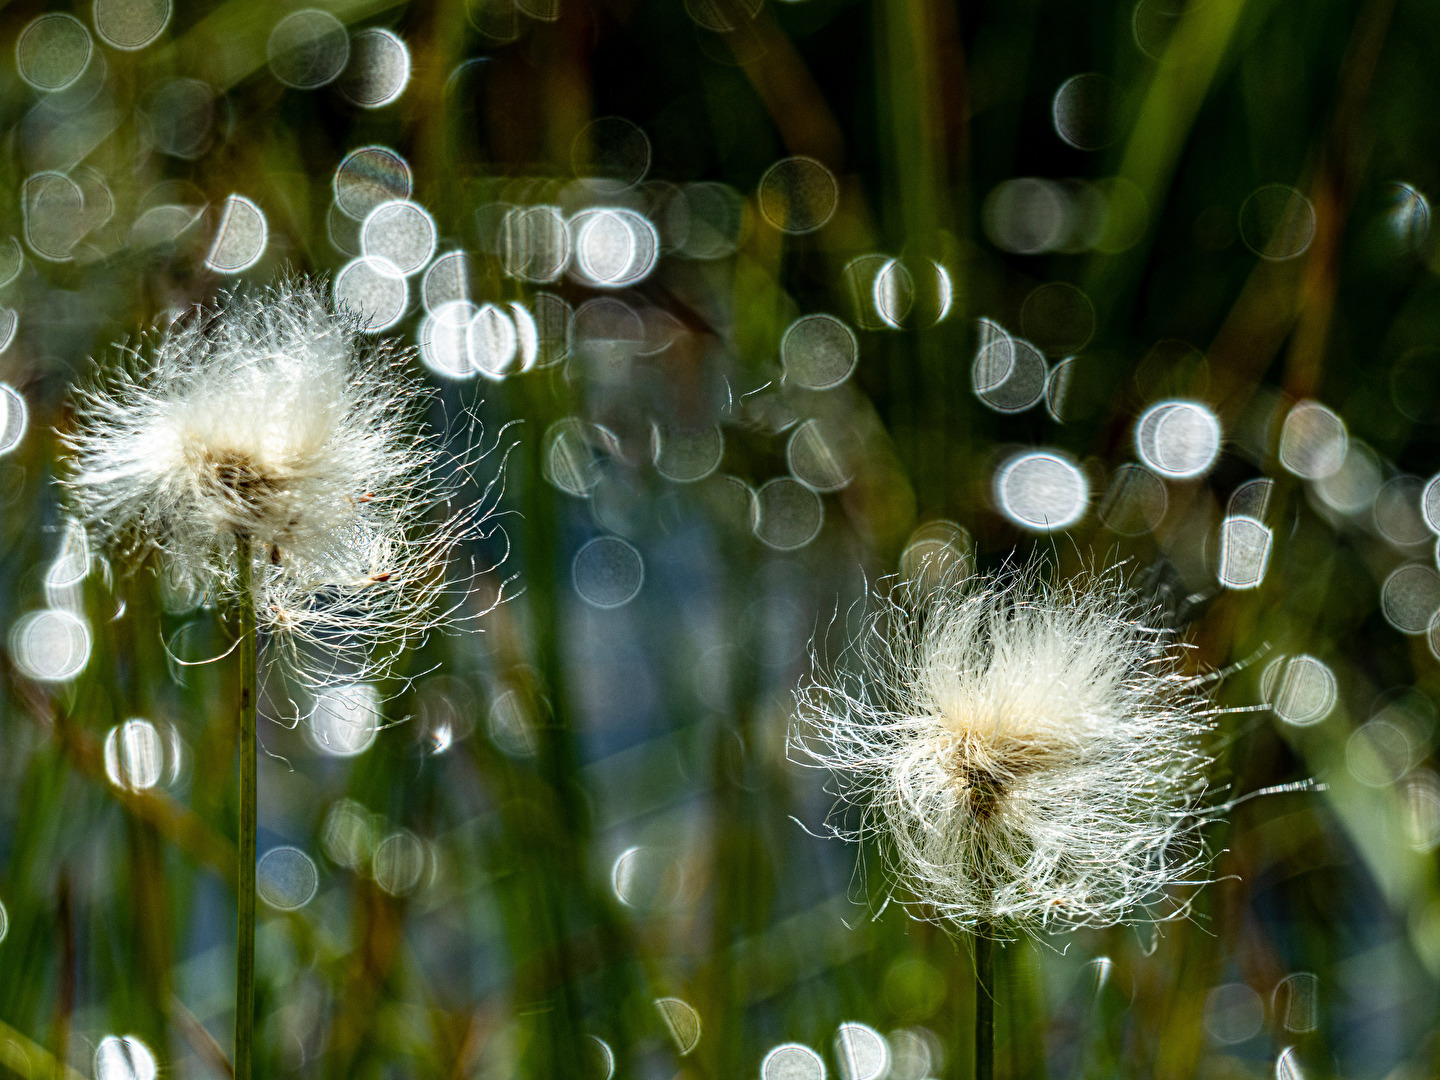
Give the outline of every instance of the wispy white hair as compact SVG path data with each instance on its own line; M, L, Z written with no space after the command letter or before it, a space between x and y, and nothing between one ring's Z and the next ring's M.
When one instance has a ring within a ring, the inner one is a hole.
M1207 862L1199 831L1208 818L1205 744L1216 721L1200 680L1183 672L1183 645L1152 621L1117 569L1056 583L1032 567L968 580L954 571L892 585L877 597L833 669L818 668L801 686L790 748L800 761L834 770L843 803L859 807L859 825L833 824L833 832L853 841L875 836L898 883L925 916L993 936L1174 918L1187 912L1191 893L1205 880Z
M248 538L254 554L254 598L259 626L292 669L318 684L333 678L364 679L383 675L406 645L453 620L460 604L446 570L461 543L482 535L498 494L493 478L467 506L453 508L481 451L471 444L457 454L447 450L447 433L429 430L424 419L434 394L408 372L405 351L364 338L358 318L332 305L320 285L294 278L261 292L227 294L211 309L196 309L122 355L75 395L74 425L61 435L71 454L63 480L73 511L98 541L133 557L159 552L171 572L190 578L222 599L237 594L236 537Z

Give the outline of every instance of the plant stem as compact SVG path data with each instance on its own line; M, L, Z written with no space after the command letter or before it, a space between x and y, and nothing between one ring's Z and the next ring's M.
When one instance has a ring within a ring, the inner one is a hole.
M255 973L257 806L258 799L257 758L257 639L252 585L253 565L250 538L237 535L236 544L240 646L239 807L237 870L237 942L234 1067L236 1080L251 1080L253 1069Z
M974 1080L994 1080L994 943L989 925L981 924L974 933L975 990L974 1053L975 1057Z

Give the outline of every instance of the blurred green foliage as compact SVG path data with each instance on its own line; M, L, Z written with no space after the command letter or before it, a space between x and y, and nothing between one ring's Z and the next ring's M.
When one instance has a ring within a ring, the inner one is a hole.
M1417 1077L1439 1070L1440 782L1434 773L1440 585L1422 492L1440 441L1440 293L1427 194L1437 191L1437 12L1419 0L1022 0L969 6L938 0L446 0L323 4L344 32L275 39L291 3L99 1L73 10L13 2L0 13L0 279L8 337L0 372L29 412L9 411L0 481L0 614L11 627L36 610L84 613L85 647L11 633L0 741L0 1066L20 1076L119 1075L100 1040L133 1034L167 1076L223 1075L232 1022L235 682L230 643L225 613L90 551L78 583L52 574L70 540L54 483L69 391L93 357L241 281L339 273L361 254L362 222L336 207L337 170L351 151L379 144L409 163L413 192L365 172L356 191L411 198L433 216L439 252L469 252L462 298L537 324L532 370L448 367L425 277L415 274L391 333L429 345L438 427L471 406L508 458L502 534L473 556L488 572L470 599L484 633L429 641L382 692L384 725L364 753L338 758L312 738L311 703L272 686L262 733L260 850L295 845L317 867L316 895L297 910L266 909L259 936L262 1076L754 1078L772 1047L798 1041L848 1080L867 1075L836 1035L846 1021L886 1034L895 1080L969 1076L970 970L966 944L890 900L878 859L821 836L832 797L785 754L791 692L814 637L835 643L850 605L927 537L986 568L1039 551L1061 572L1126 559L1188 628L1197 670L1244 662L1217 690L1223 706L1284 705L1288 656L1314 656L1334 681L1331 707L1304 725L1263 710L1226 715L1214 782L1237 795L1311 777L1328 786L1245 801L1210 837L1215 875L1185 923L1012 943L998 951L1000 1076ZM1202 475L1123 483L1144 409L1171 398L1203 403L1224 431L1218 458ZM1021 528L994 480L1015 449L1038 445L1073 463L1088 492L1079 522L1052 536ZM975 388L980 318L1036 346L1046 390L1021 411L996 411ZM838 317L858 344L854 375L830 389L807 389L781 344L798 317ZM1233 492L1256 478L1273 481L1246 510L1273 533L1259 588L1222 589L1219 538ZM1340 473L1308 476L1280 453L1286 419L1304 398L1324 402L1349 431ZM517 207L633 209L618 237L516 226ZM131 716L153 723L163 765L150 785L127 783L113 729ZM403 92L376 109L354 104L389 75L356 34L389 29L409 55ZM625 603L630 562L591 579L576 554L595 536L621 536L644 566L639 592ZM239 276L213 269L255 239L224 216L234 194L260 209L266 234ZM649 241L657 258L627 289L608 289ZM568 274L541 273L548 238L567 247ZM588 262L620 259L608 283Z

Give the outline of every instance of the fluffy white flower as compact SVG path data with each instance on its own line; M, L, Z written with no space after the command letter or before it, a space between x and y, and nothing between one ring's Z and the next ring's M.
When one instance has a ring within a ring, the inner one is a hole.
M850 840L876 834L893 873L927 915L995 935L1173 918L1187 911L1190 891L1205 880L1205 857L1198 829L1208 819L1205 742L1215 718L1199 680L1182 672L1182 648L1168 631L1152 627L1118 570L1054 584L1035 569L968 581L951 573L933 587L897 584L865 620L834 674L819 673L800 687L792 749L803 760L835 771L845 801L860 807L859 827L833 829Z
M95 539L134 557L158 551L173 572L187 575L222 597L236 593L236 538L247 538L254 554L254 596L258 623L273 645L314 682L380 676L408 642L449 621L456 605L448 602L447 565L458 544L480 534L496 493L493 481L468 508L450 511L476 454L451 455L442 433L427 432L424 416L433 394L406 372L405 353L362 337L358 320L329 303L322 288L296 279L255 295L227 294L213 310L195 310L153 339L124 351L119 364L76 393L74 426L62 435L71 453L64 482L74 511Z

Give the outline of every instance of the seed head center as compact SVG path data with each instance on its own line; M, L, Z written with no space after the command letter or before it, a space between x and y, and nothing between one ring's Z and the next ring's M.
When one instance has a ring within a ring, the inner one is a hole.
M237 450L219 450L207 446L195 455L196 477L200 492L204 497L218 500L245 525L256 525L273 514L287 487L284 478L275 470L258 461L249 453Z
M935 750L942 767L950 775L957 796L965 802L976 819L985 820L997 814L1020 780L1058 765L1066 756L1068 749L1057 740L1038 733L979 729L971 725L959 725L964 734L951 734L937 740Z

